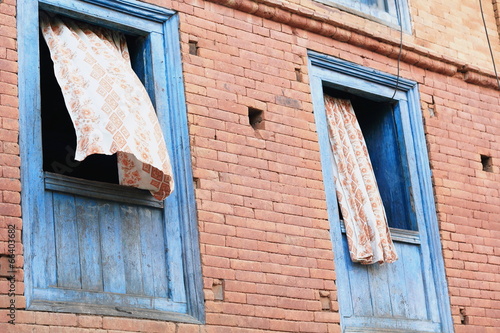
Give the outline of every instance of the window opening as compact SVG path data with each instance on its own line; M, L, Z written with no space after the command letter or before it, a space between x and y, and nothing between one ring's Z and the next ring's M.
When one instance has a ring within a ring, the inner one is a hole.
M54 71L54 67L49 50L44 39L40 33L40 62L41 98L42 136L43 158L43 167L44 171L56 173L78 178L118 184L118 174L116 154L109 156L108 155L96 154L89 156L82 161L78 161L74 160L76 148L76 135L72 121L66 108L61 89L55 77Z
M333 97L351 100L357 119L364 137L386 213L389 227L398 229L411 230L417 230L411 199L409 186L407 182L408 173L405 161L402 158L402 152L400 142L402 138L398 137L398 129L394 107L391 103L375 101L349 93L325 87L325 93Z

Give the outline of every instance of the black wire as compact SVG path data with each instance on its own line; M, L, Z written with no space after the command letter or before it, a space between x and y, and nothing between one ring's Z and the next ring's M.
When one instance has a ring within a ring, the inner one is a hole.
M480 9L483 23L484 28L491 57L494 71L498 87L500 90L500 82L497 71L495 63L495 61L492 48L489 37L487 29L487 27L485 19L481 0L479 0Z
M397 14L399 19L400 27L400 35L399 52L397 60L397 77L396 84L394 90L394 92L391 98L393 100L397 92L399 86L400 76L400 65L402 53L403 43L403 25L400 8L399 5L399 1L395 1Z

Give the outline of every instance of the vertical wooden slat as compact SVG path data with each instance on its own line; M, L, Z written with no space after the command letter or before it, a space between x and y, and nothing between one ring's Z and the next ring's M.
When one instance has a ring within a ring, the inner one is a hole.
M120 205L120 215L122 222L122 241L123 257L125 270L126 292L133 294L142 294L144 289L143 286L143 282L141 256L141 248L140 221L137 207L126 205Z
M54 217L56 252L57 274L57 284L59 287L76 288L81 288L81 277L80 270L79 249L78 232L76 220L75 203L74 196L57 193L53 193L54 203Z
M35 237L37 241L33 243L32 253L49 253L53 255L33 255L32 266L33 271L38 273L32 275L33 285L35 287L42 287L46 285L57 285L57 278L56 271L54 268L56 264L55 248L54 219L52 192L45 192L43 195L45 199L45 218L38 219L38 223L34 223L32 226L33 237Z
M155 258L153 251L153 245L154 239L152 233L152 225L153 223L150 209L139 207L137 209L138 216L139 234L141 260L139 269L141 270L142 277L143 291L144 295L150 296L154 296L154 281L153 274L155 261L159 260L159 258Z
M101 249L99 227L99 205L95 200L79 197L75 199L77 224L79 238L80 260L82 289L86 290L97 291L103 290L102 279L101 254Z
M392 311L392 316L397 317L408 317L408 297L411 297L411 291L409 294L407 288L407 280L413 278L414 272L408 271L405 270L404 262L406 261L405 252L400 249L405 244L395 243L396 250L398 254L399 258L397 261L387 266L388 274L387 276L388 280L388 287L390 291L389 296L388 294L391 303Z
M371 294L370 293L373 308L374 316L379 317L390 317L392 313L391 303L390 298L390 293L393 292L389 289L388 282L388 265L381 265L375 264L373 265L369 265L366 267L369 277L369 282L370 286Z
M351 298L353 314L357 316L373 316L373 310L371 298L371 293L368 273L365 266L353 263L350 258L347 243L347 239L344 234L342 238L344 249L346 266L348 275L344 277L339 277L339 279L343 278L348 279L351 293Z
M165 252L166 244L165 245L163 214L161 210L147 207L141 207L138 211L139 215L141 238L142 264L142 270L144 290L145 295L157 297L168 297L168 282L166 262Z
M418 246L407 244L403 244L399 250L405 259L403 263L405 267L405 270L409 276L405 281L408 289L410 291L409 295L408 304L409 317L412 319L417 319L424 320L429 319L428 312L429 305L427 299L427 295L428 291L425 286L423 278L423 268L421 265L421 258L420 247Z
M120 293L126 293L124 258L122 247L122 227L120 217L120 211L117 204L105 203L101 205L99 212L99 223L101 239L101 254L103 277L103 290L107 292Z

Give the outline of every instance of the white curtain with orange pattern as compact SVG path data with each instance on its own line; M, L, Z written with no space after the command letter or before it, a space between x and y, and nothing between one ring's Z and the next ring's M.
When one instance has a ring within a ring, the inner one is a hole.
M149 190L155 198L162 200L170 194L174 187L171 166L163 134L151 101L142 83L132 69L125 37L122 33L61 17L40 13L40 23L43 36L47 43L54 63L55 75L63 94L66 106L73 122L77 138L76 160L80 161L92 154L112 154L117 153L120 184Z
M364 139L350 100L334 98L325 94L324 99L330 140L334 158L334 172L336 192L346 231L350 256L353 261L363 264L382 263L390 263L398 259L389 231L386 215Z

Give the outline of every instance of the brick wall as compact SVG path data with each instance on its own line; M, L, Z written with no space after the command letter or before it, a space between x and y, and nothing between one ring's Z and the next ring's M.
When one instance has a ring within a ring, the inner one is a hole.
M5 324L8 312L10 282L0 277L0 332L251 332L268 331L291 332L340 332L333 259L308 77L306 51L310 49L394 74L397 67L397 56L382 52L385 48L396 48L397 31L337 10L328 19L324 6L306 2L303 8L291 1L287 8L296 16L287 21L268 13L279 4L261 7L250 1L219 1L161 2L167 7L180 12L183 65L197 206L207 323L203 326L122 318L24 311L19 180L16 40L14 0L3 0L0 4L0 163L2 172L0 177L0 254L8 254L8 225L15 225L16 255L16 326ZM474 10L464 11L461 25L449 16L466 2L411 1L415 36L405 36L406 59L401 65L401 76L419 82L423 112L454 323L457 332L493 332L500 324L500 167L500 148L497 137L500 132L499 91L493 88L490 66ZM254 129L249 123L249 108L262 111L263 121ZM354 28L369 31L378 44L351 32ZM313 14L337 29L335 34L324 33L330 26L311 19ZM490 13L488 23L494 30L495 22L492 7L485 4ZM466 63L476 69L471 72L459 72ZM189 43L196 44L197 54L190 54ZM442 38L436 38L435 25L447 28L438 30ZM418 55L419 59L411 63L412 52ZM496 55L500 51L496 40Z
M18 121L17 78L16 22L15 17L16 10L15 1L6 0L0 3L0 145L0 189L1 193L0 202L0 302L1 322L5 322L9 319L7 315L11 299L16 299L16 306L21 308L25 306L23 294L22 271L23 263L22 259L21 228L20 190L21 188L19 168L20 164L18 140ZM15 257L9 257L9 243L14 253ZM16 297L9 297L8 293L15 293ZM11 275L15 275L15 279L7 280ZM12 273L13 269L18 273Z

